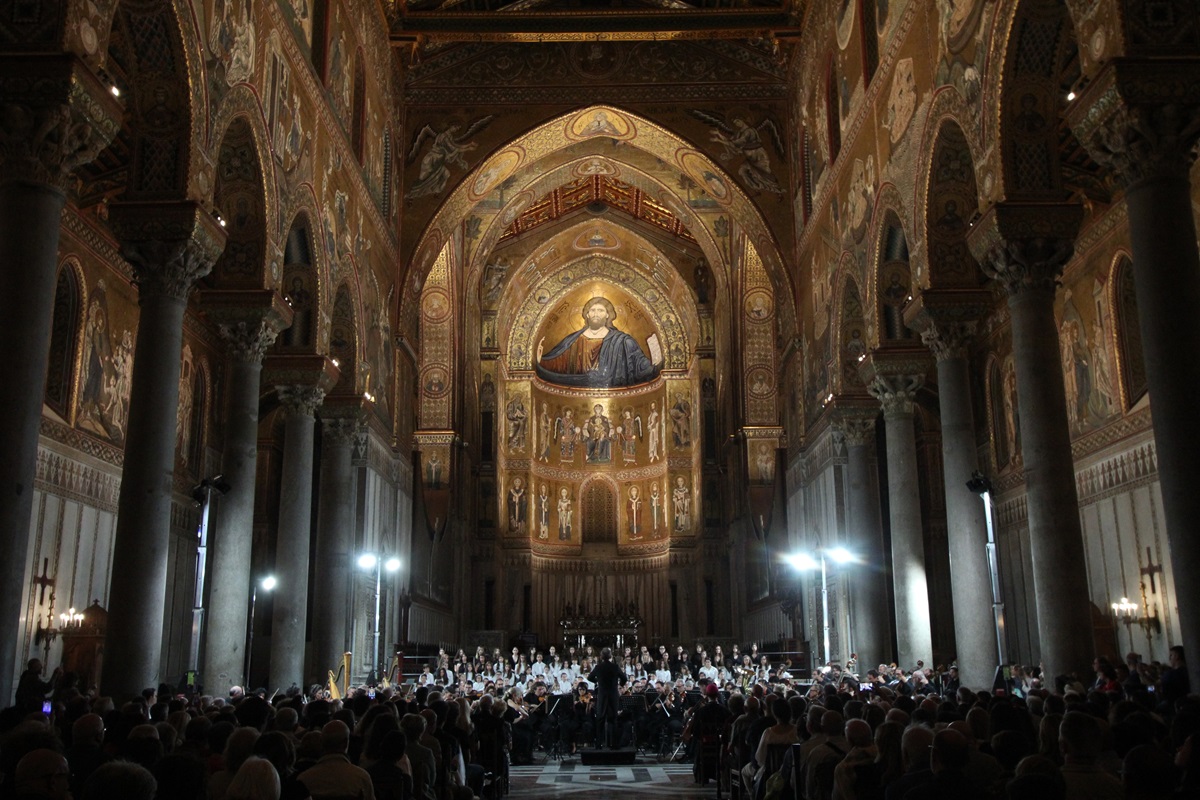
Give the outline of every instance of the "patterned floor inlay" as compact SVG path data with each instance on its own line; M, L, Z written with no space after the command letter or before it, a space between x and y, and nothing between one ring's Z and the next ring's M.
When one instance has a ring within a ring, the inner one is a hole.
M537 798L541 799L570 797L576 800L587 800L613 797L620 791L630 798L667 797L683 800L716 798L716 785L710 781L705 787L698 786L692 778L692 765L685 763L660 763L650 758L631 765L584 765L576 759L516 767L511 768L511 798Z

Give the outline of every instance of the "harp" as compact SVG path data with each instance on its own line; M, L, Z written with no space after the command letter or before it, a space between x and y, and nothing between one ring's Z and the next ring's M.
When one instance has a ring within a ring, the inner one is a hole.
M332 700L340 700L348 693L350 672L351 668L351 653L346 651L343 655L341 664L336 675L333 670L328 670L328 682L327 689ZM337 682L339 678L343 681L340 691Z
M394 679L402 681L402 676L398 675L400 668L400 653L396 653L393 657L390 665L386 672L381 677L378 686L381 689L389 689L395 681Z

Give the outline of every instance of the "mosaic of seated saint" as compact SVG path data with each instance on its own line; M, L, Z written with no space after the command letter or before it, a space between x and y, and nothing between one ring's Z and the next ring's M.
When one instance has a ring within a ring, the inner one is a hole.
M650 381L658 375L664 361L655 336L651 337L651 351L656 355L653 362L633 337L617 329L614 324L617 315L614 305L606 298L598 296L589 299L582 309L585 326L565 337L547 353L543 354L544 339L538 341L535 372L545 381L564 386L600 388L626 387Z

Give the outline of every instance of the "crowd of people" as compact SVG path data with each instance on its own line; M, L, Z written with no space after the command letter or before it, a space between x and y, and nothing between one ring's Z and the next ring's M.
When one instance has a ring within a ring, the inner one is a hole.
M569 756L577 747L625 747L693 756L700 782L737 774L747 797L859 800L878 798L1135 798L1200 796L1200 770L1191 754L1200 723L1200 697L1190 694L1182 647L1172 648L1169 666L1148 664L1132 652L1120 665L1097 657L1091 676L1071 676L1044 686L1036 669L1013 669L1000 689L959 686L956 669L880 665L861 672L854 660L804 672L751 646L747 650L698 647L690 652L681 646L598 651L588 648L440 653L411 678L395 685L362 686L333 701L322 685L273 695L233 687L226 696L180 694L165 685L118 706L58 672L43 681L41 663L31 661L18 689L16 705L0 713L0 797L150 800L259 800L345 798L472 800L504 781L509 764ZM719 740L719 758L700 743Z

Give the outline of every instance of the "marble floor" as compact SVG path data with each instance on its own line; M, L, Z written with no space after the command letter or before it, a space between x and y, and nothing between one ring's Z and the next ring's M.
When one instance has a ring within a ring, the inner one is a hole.
M623 795L630 800L645 798L676 798L680 800L713 800L717 797L716 783L710 782L704 787L694 783L691 764L675 762L659 763L656 758L639 757L636 763L628 765L583 765L578 757L559 761L552 760L527 766L511 767L509 799L536 798L543 800L558 798L572 798L576 800L601 800Z

